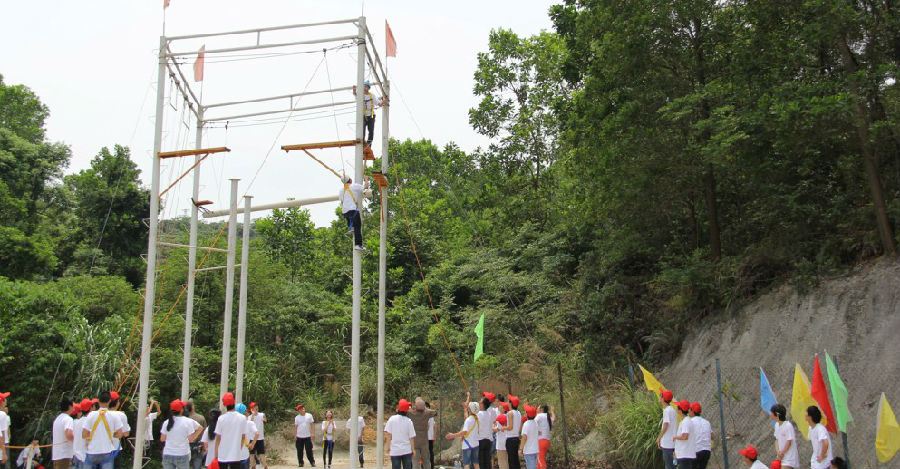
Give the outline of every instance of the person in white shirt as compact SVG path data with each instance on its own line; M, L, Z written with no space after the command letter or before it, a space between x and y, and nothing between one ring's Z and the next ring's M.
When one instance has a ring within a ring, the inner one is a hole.
M534 418L539 430L538 437L539 448L538 465L538 469L547 469L547 464L546 457L550 447L550 433L552 429L552 425L556 417L554 407L544 404L539 407L542 411Z
M357 445L360 468L364 467L364 453L363 430L366 426L365 421L360 411L360 415L358 415L358 421L357 430L358 432ZM352 420L348 419L345 425L345 429L347 430L348 438L348 443L351 439L351 421Z
M521 462L519 456L520 440L521 428L523 423L521 414L518 409L520 402L519 397L509 394L508 399L510 408L507 411L507 419L508 423L505 429L507 431L506 446L509 469L521 469Z
M469 466L470 469L478 469L479 465L478 443L480 422L478 420L479 404L475 402L464 402L466 417L460 432L447 434L445 439L452 440L458 438L462 438L462 452L463 466Z
M427 431L429 455L430 466L433 468L435 467L434 462L434 446L436 431L435 432L436 423L434 417L430 417L427 423ZM431 409L430 403L426 402L425 404L428 409Z
M204 430L201 436L200 440L204 457L203 466L209 467L215 458L215 448L210 446L215 444L216 436L215 431L218 419L221 415L221 411L216 408L210 410L206 419L208 425Z
M526 404L524 408L527 418L526 422L522 425L521 436L521 447L518 455L524 457L526 469L537 469L539 449L538 435L539 431L537 424L534 419L536 418L537 412L536 408Z
M83 398L77 406L78 412L76 417L73 422L73 454L72 467L75 469L82 469L86 467L85 463L86 455L86 446L87 442L83 436L83 427L84 417L91 411L93 404L92 400Z
M122 456L121 449L121 438L129 438L131 429L128 423L127 416L119 410L121 403L119 394L115 391L110 392L111 399L109 407L109 414L114 418L118 419L122 427L122 435L116 439L115 443L116 455L114 459L114 469L120 469Z
M412 421L406 416L412 404L405 399L400 399L397 408L397 413L389 418L384 428L385 436L386 437L385 446L389 448L389 453L392 465L392 469L412 469L412 462L415 455L414 442L416 434Z
M833 458L833 451L829 434L825 426L821 424L822 416L820 409L816 406L811 406L807 408L806 416L806 420L810 428L808 438L812 446L813 451L810 459L811 469L828 469Z
M242 451L245 447L247 427L247 418L235 411L235 400L232 392L227 392L221 400L227 411L217 419L214 433L216 434L214 460L218 460L220 469L242 469L243 463Z
M87 441L85 466L90 469L114 469L114 460L119 451L116 444L122 436L123 426L119 419L110 413L109 406L111 399L111 392L103 392L98 396L99 402L99 409L91 412L84 419L82 430L82 435Z
M0 466L9 467L9 456L7 446L10 441L10 419L8 415L8 405L7 400L11 393L9 392L0 392Z
M745 449L739 450L739 453L742 457L744 463L751 469L769 469L765 464L758 460L758 452L755 447L751 446L747 446Z
M183 416L184 403L177 398L169 404L170 416L163 424L160 431L160 442L164 443L162 457L163 469L189 469L191 454L190 444L198 438L203 431L202 427L193 419Z
M774 404L770 411L770 417L775 423L775 428L774 432L775 440L775 447L777 459L781 461L781 467L787 469L799 469L799 453L794 428L792 423L786 420L786 409L784 405L778 404Z
M250 418L256 426L258 431L258 439L251 453L251 454L255 456L256 461L251 460L251 463L257 462L263 465L264 469L268 469L266 457L265 434L265 425L267 421L264 413L259 412L257 402L252 402L248 405L251 412Z
M375 108L380 107L388 103L387 99L375 97L371 92L371 84L368 80L363 83L364 89L363 100L364 98L364 126L363 139L367 147L371 147L373 139L375 119ZM352 89L355 97L357 94L357 88L355 84Z
M352 179L348 177L342 178L343 185L339 193L339 199L341 206L342 213L348 224L348 229L353 232L354 240L354 249L362 251L365 251L362 243L361 220L360 211L362 207L364 192L368 187L368 180L365 180L365 184L353 183Z
M303 453L305 449L307 458L311 466L315 466L313 451L312 441L315 435L314 426L314 417L309 413L307 413L303 404L299 404L297 407L298 414L295 418L294 424L295 428L295 444L299 468L304 466Z
M71 399L63 398L60 403L60 407L61 413L57 416L52 425L52 460L54 469L69 469L73 455L74 425L74 420L71 415L75 406Z
M326 469L330 469L333 458L334 438L334 434L336 427L333 417L333 411L327 410L324 416L321 427L323 435L323 464Z
M153 429L153 423L158 417L160 412L161 412L158 401L151 398L147 407L146 412L145 420L144 424L146 425L145 437L145 441L150 442L154 442Z
M258 430L253 422L249 417L249 413L246 405L242 403L238 403L235 407L235 412L244 417L244 438L240 450L239 456L241 463L243 469L248 469L250 460L250 452L254 448L258 434Z
M674 437L676 433L677 418L675 409L670 404L673 399L673 393L669 390L661 390L659 397L663 408L661 428L657 441L657 447L661 450L664 462L665 469L674 469Z
M508 423L507 416L505 413L497 416L495 420L493 429L496 436L498 469L509 469L506 445L507 432L505 429Z
M702 412L702 406L697 402L692 402L691 407L690 415L696 438L695 441L696 459L694 469L706 469L711 455L711 444L712 436L711 423L701 416Z
M694 447L694 443L696 439L690 417L688 415L690 408L690 404L687 400L683 400L678 403L677 410L678 416L682 419L674 438L674 451L675 457L678 462L678 469L692 469L696 456L696 451Z
M492 431L493 419L493 412L489 411L490 405L490 399L484 396L479 403L480 409L477 415L479 424L478 458L480 469L492 469L492 457L493 435Z
M39 465L41 457L41 453L38 440L33 440L29 445L20 452L16 462L17 467L23 469L31 469Z

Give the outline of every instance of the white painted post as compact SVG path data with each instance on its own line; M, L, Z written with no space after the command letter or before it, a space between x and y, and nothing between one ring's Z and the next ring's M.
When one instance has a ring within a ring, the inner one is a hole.
M351 364L351 398L350 405L351 409L350 436L350 469L356 469L358 464L357 446L353 443L358 441L359 429L358 425L359 407L360 320L361 314L361 258L362 252L353 248L352 253L353 275ZM366 17L359 17L357 80L356 107L356 135L359 143L356 144L354 182L362 183L364 175L363 140L364 89L366 50L365 36L366 26ZM361 199L358 209L362 209ZM383 454L376 457L382 458Z
M181 393L180 400L187 401L190 396L190 369L193 320L194 294L196 274L196 264L198 237L198 207L192 204L190 225L187 288L185 318L185 324ZM196 155L195 160L195 167L193 171L193 185L192 196L194 201L199 200L199 189L200 183L199 162L202 155ZM203 116L203 108L198 105L198 116L195 143L195 148L202 148Z
M379 291L377 381L377 395L378 403L376 428L377 432L376 451L379 455L383 454L384 436L383 432L384 420L384 398L385 356L385 321L386 299L387 230L388 216L388 188L386 187L380 190L381 195L382 215L380 226L379 261ZM387 178L389 167L389 159L390 155L389 148L390 141L389 126L389 105L382 108L382 154L381 169L383 176ZM383 98L389 102L389 83L385 76L383 87L385 94ZM378 458L376 468L383 469L383 458Z
M228 392L230 361L230 351L232 328L234 274L236 251L236 224L238 179L230 179L231 183L230 204L230 215L228 223L228 248L226 268L226 283L223 328L223 338L220 383L220 397Z
M250 209L252 196L244 195L244 219L242 227L242 251L239 292L239 300L237 350L236 381L236 402L243 402L244 365L245 351L247 295L248 269L249 262L251 211Z
M155 305L155 290L157 251L157 236L159 220L160 162L158 155L161 150L165 88L166 80L166 58L165 54L167 42L165 36L161 36L159 44L156 109L150 196L150 205L145 297L144 296L142 339L139 378L139 391L137 416L145 416L147 407L149 380L151 343L153 328L153 316ZM143 459L143 444L136 444L133 461L133 469L142 469ZM145 438L146 425L137 424L136 441L143 442Z

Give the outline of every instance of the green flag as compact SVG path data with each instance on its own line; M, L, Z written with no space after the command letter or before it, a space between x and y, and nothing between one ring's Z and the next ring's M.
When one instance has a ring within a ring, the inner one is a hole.
M835 415L839 431L846 433L848 424L853 421L853 419L848 407L848 392L846 387L839 376L837 368L830 356L826 352L826 368L831 391L835 406Z
M484 327L485 315L483 312L478 323L474 330L475 333L478 338L474 354L474 361L476 361L483 353Z

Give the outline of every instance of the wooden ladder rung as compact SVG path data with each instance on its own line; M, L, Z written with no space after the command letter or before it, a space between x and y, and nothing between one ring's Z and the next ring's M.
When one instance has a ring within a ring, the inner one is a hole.
M354 140L337 141L327 142L310 143L290 145L284 145L280 148L285 151L298 150L321 149L353 146L359 143L358 139Z
M387 187L387 180L385 176L380 172L374 172L373 174L373 178L375 179L381 189Z
M370 146L365 146L363 152L364 160L370 161L374 161L375 160L375 156Z
M158 152L158 158L163 159L196 155L211 154L232 151L226 147L217 147L215 148L198 149L190 150L186 150L163 152Z

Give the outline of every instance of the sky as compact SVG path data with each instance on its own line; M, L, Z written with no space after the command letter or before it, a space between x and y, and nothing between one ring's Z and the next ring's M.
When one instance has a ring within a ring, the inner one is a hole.
M364 15L382 60L384 56L384 22L388 20L397 42L397 57L386 60L391 83L390 134L399 140L427 138L439 146L454 142L467 152L490 143L468 126L468 110L478 103L472 92L478 52L486 51L490 29L505 28L524 36L553 28L547 13L554 0L507 0L439 2L404 0L173 0L164 12L161 0L94 0L87 2L33 0L6 5L0 35L0 71L6 84L27 84L50 109L46 138L68 144L73 154L68 173L85 169L102 147L129 146L149 187L157 85L157 51L164 26L166 37L355 18ZM201 164L201 199L213 200L212 209L228 208L230 178L240 178L238 195L252 195L255 204L329 195L341 188L333 175L302 153L280 151L281 145L353 138L354 117L349 106L302 111L271 116L211 122L203 134L203 147L228 146L233 151L212 156ZM192 81L193 55L178 59L193 91L207 104L350 86L356 80L356 50L346 40L333 43L207 55L203 83ZM166 80L163 119L163 151L194 148L196 124L170 80ZM260 43L299 41L356 34L354 25L343 25L261 34ZM172 51L194 52L204 44L207 50L255 44L255 35L173 41ZM162 217L183 216L190 207L191 177L186 178L165 195ZM313 153L336 171L352 174L353 149L325 150ZM190 168L194 158L164 160L161 170L161 187L166 187ZM352 94L346 91L300 98L295 107L352 101ZM328 226L335 217L336 202L308 207L316 226ZM206 117L226 117L262 110L258 104L211 109ZM375 152L380 155L381 115L377 119ZM290 101L270 102L267 109L288 108Z

